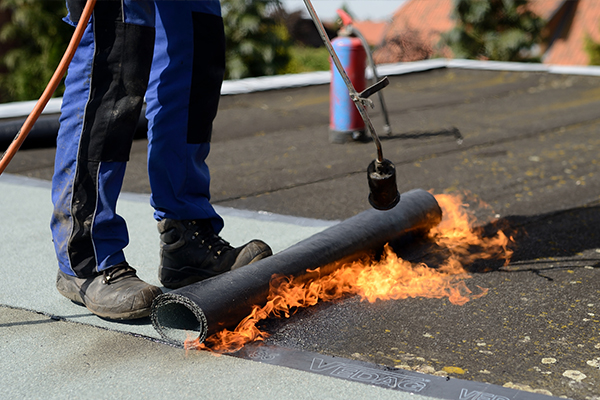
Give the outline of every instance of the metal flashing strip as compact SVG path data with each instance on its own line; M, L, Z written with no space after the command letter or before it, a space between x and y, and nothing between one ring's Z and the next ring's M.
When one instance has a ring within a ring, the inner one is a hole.
M434 398L452 400L549 400L558 398L541 394L522 391L491 384L445 377L430 375L353 360L293 349L266 345L259 343L251 343L231 356L273 365L281 366L325 376L361 383L410 394L416 394Z
M600 66L580 66L558 65L553 65L537 63L526 63L512 62L490 61L471 60L459 59L450 59L446 61L446 68L476 69L481 70L500 71L523 72L544 72L552 74L571 75L600 76Z
M288 88L308 86L326 84L330 82L331 76L330 71L319 71L315 72L272 76L267 76L224 81L222 86L221 93L223 95L245 94L259 91L274 90Z
M410 62L377 65L377 72L379 76L388 76L401 75L432 70L432 69L451 68L499 71L526 72L544 72L554 74L566 74L596 76L600 76L600 66L571 66L553 65L538 63L528 63L458 59L447 59L439 58ZM250 78L238 80L224 81L222 89L222 95L249 93L258 91L273 90L305 86L325 84L329 83L331 79L331 71L319 71L319 72ZM371 79L374 73L367 67L367 77Z
M475 69L480 70L500 71L523 72L549 72L550 66L545 64L537 63L524 63L514 62L492 61L471 60L463 59L449 59L446 63L447 68Z
M423 72L435 69L447 68L448 60L444 59L429 59L415 62L411 62L388 64L382 64L377 66L377 70L378 76L388 76L403 75L418 72ZM371 79L373 75L371 69L367 68L367 78Z
M9 118L27 117L31 112L37 103L37 99L32 101L25 101L0 104L0 119ZM54 114L59 113L62 102L62 97L60 98L53 98L49 100L42 114Z
M554 74L560 74L594 76L600 76L600 66L574 66L552 65L537 63L528 63L455 59L429 59L420 61L389 64L382 64L377 67L378 76L393 76L444 68L454 68L499 71L530 72L544 72ZM331 71L317 71L317 72L248 78L236 80L228 80L223 82L221 94L225 95L246 94L255 92L327 84L331 81ZM0 105L0 119L10 118L25 117L29 114L37 101L13 102ZM63 98L55 98L50 100L42 114L55 114L60 112L60 106ZM372 71L367 68L367 77L372 77Z
M558 74L574 75L595 76L600 76L600 66L568 66L554 65L549 67L549 73Z

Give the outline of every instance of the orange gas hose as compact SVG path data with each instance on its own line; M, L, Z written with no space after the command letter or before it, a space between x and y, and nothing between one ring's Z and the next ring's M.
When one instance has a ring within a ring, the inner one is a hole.
M8 148L4 153L0 159L0 175L2 174L22 144L58 86L70 63L79 44L88 22L91 16L96 0L87 0L80 19L67 48L58 66L44 91L26 120Z

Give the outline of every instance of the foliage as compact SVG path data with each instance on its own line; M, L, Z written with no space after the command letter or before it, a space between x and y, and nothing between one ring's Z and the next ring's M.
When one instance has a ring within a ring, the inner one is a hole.
M590 36L586 36L585 41L585 50L589 57L589 65L600 65L600 42L595 42Z
M316 48L296 45L289 48L290 60L286 66L280 72L284 74L291 74L318 71L325 71L330 69L329 54L326 47L322 47Z
M222 7L225 26L226 44L226 78L231 79L278 74L288 63L290 58L289 53L290 40L288 32L284 24L271 17L281 5L279 0L222 0Z
M11 12L12 16L11 20L0 28L0 41L11 46L9 50L1 57L0 62L7 72L0 76L0 90L3 94L2 101L32 100L39 98L59 63L72 35L72 28L61 20L66 14L65 1L13 0L0 0L0 7ZM64 90L61 84L54 95L60 96Z
M543 24L543 20L528 9L529 0L455 0L454 17L457 21L455 27L450 31L442 35L441 43L450 47L455 57L459 58L482 59L505 61L538 61L529 54L531 49L539 42Z
M4 55L0 54L0 64L7 73L0 74L0 101L34 100L40 96L58 65L71 37L73 28L61 20L67 14L64 0L41 1L37 0L0 0L0 8L10 11L12 19L0 27L0 42L9 45L9 49ZM284 73L289 70L291 40L284 24L272 17L281 6L279 0L222 0L222 5L226 36L226 53L227 67L226 78L231 79ZM315 70L329 67L309 65L314 62L300 51L295 62L302 64L308 59L309 66L291 66L295 70ZM59 97L65 90L61 84L54 95Z

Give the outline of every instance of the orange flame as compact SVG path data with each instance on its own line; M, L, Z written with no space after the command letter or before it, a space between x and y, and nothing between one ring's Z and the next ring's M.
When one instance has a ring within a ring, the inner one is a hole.
M507 265L514 252L507 246L515 241L511 237L507 237L503 231L497 230L494 236L483 236L483 229L475 226L480 223L472 213L467 212L471 205L464 202L462 196L440 194L435 197L443 212L443 219L439 225L431 229L429 235L439 246L447 248L451 254L442 267L443 271L451 273L465 272L463 266L470 264L478 260L489 259L503 259ZM477 205L480 209L488 206L480 201ZM473 248L480 248L476 253Z
M266 339L269 334L256 327L259 322L269 317L287 318L299 308L312 306L321 301L329 301L349 295L357 295L367 301L405 299L411 297L448 298L451 303L460 305L487 294L487 289L480 288L480 293L474 295L464 282L469 277L463 266L480 259L495 258L509 260L512 254L508 246L512 240L501 231L490 237L483 237L481 229L474 227L477 220L467 212L468 208L461 196L447 195L435 195L443 213L443 221L429 232L429 236L437 245L446 249L448 255L438 268L431 268L423 263L414 264L400 258L386 244L383 255L378 262L373 257L363 256L360 260L342 265L329 275L320 276L319 270L309 271L310 277L293 278L278 276L271 280L266 306L254 306L252 311L233 331L223 330L211 336L203 343L193 340L186 341L186 349L206 349L218 353L236 352L247 343ZM480 250L473 254L474 247Z

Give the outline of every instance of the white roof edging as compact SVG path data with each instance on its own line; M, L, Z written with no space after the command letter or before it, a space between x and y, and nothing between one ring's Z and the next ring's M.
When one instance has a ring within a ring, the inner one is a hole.
M444 59L440 58L420 61L377 65L378 76L393 76L425 71L442 68L454 68L520 72L542 72L557 74L600 76L600 66L573 66L551 65L536 63L526 63L457 59ZM314 72L240 79L224 81L222 87L222 95L230 95L315 85L329 84L331 77L331 71ZM0 104L0 119L7 118L26 117L33 109L37 101L26 101ZM48 102L42 114L54 114L59 113L63 98L53 98ZM372 78L372 70L367 67L367 77Z
M410 62L376 65L378 76L386 76L401 75L416 72L422 72L434 69L445 68L447 67L447 59L431 59L414 62ZM372 68L367 68L367 78L372 78Z
M570 66L554 65L550 65L549 68L549 72L555 74L578 75L596 76L600 76L600 66Z
M34 108L38 100L34 100L32 101L25 101L0 104L0 119L6 118L25 117L29 115ZM59 113L62 102L62 98L51 98L42 112L42 114L52 114Z
M282 75L248 78L236 80L227 80L222 83L221 95L227 95L247 93L259 91L305 86L312 85L326 84L330 82L330 71L319 71L307 73Z
M470 69L508 71L517 72L549 72L550 66L545 64L537 63L524 63L514 62L492 61L477 60L457 59L451 59L447 61L447 68L457 68Z

